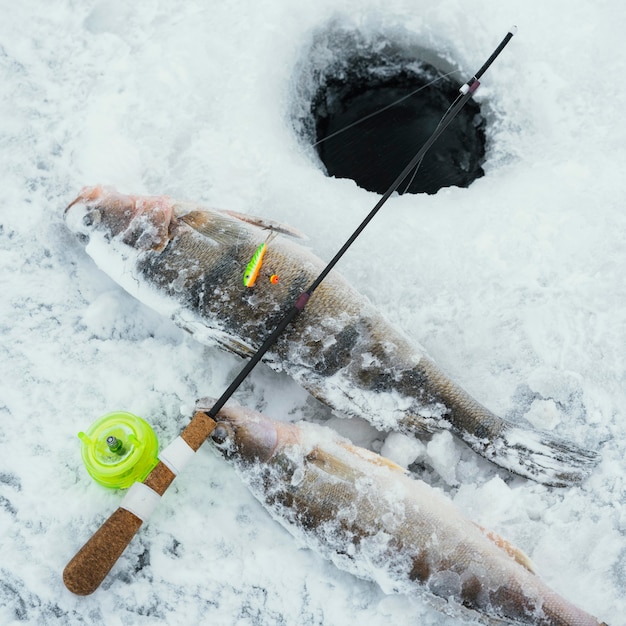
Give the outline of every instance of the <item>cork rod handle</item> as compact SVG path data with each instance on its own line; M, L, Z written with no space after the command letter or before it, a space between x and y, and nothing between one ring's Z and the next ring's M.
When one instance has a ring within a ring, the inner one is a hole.
M120 507L108 518L66 566L63 573L63 580L66 587L72 592L78 595L89 595L97 589L130 542L142 524L142 520L129 511Z
M88 595L94 592L102 582L143 524L142 518L121 505L102 525L69 562L63 571L63 579L67 589L78 595ZM197 412L180 436L195 453L215 428L216 422L203 412ZM143 482L155 498L162 496L173 481L176 474L160 460Z

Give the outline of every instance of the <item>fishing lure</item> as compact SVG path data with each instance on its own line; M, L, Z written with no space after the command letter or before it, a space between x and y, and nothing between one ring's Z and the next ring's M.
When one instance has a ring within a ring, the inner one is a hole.
M258 246L246 268L243 277L243 282L246 287L253 287L258 277L268 245L272 239L277 235L273 231L262 244Z

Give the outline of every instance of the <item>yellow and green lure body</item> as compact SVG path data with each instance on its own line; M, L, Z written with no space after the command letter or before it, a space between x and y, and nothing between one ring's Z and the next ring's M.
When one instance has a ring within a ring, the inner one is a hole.
M277 235L273 231L268 237L265 242L258 246L246 268L243 277L243 282L246 287L253 287L258 277L269 242Z

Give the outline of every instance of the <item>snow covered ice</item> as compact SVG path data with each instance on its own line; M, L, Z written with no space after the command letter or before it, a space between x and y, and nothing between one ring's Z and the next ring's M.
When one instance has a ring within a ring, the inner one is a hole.
M559 0L548 4L397 0L323 0L307 3L239 0L208 7L198 2L57 2L54 7L32 0L3 5L0 26L0 162L4 175L0 195L1 324L0 354L0 621L4 624L344 624L452 626L463 622L441 614L419 598L391 595L342 571L300 546L264 512L226 463L202 447L95 595L78 599L64 588L60 575L67 561L119 503L123 494L97 486L82 465L77 434L105 412L128 409L151 422L163 446L175 438L190 418L195 398L220 395L242 365L240 359L203 346L128 295L98 269L63 224L62 211L84 184L105 183L127 192L166 194L289 223L310 236L309 246L328 260L379 198L350 181L328 178L291 128L290 115L300 107L297 71L315 34L332 23L410 38L451 58L462 70L461 82L477 70L513 23L520 31L486 75L476 95L487 117L486 175L466 189L447 188L432 196L408 195L391 199L337 268L393 321L426 347L435 361L482 403L511 420L525 420L599 451L602 461L584 485L553 490L503 473L443 434L413 448L358 421L336 420L287 378L258 367L236 399L275 418L322 420L357 443L393 455L445 492L474 520L504 536L531 556L541 577L554 589L613 626L626 623L626 491L623 480L626 451L626 215L624 211L626 139L623 39L626 11L617 0L576 5Z

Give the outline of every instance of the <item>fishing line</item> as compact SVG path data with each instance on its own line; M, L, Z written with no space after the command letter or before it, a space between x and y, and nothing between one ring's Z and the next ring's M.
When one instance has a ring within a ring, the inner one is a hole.
M399 192L401 196L402 195L406 194L413 183L420 167L422 163L423 159L421 159L416 165L411 176L408 183L407 183L403 192Z
M436 83L453 74L461 72L458 70L454 70L444 74L440 75L428 83L418 88L410 93L383 107L355 121L317 141L310 146L315 147L328 140L381 113L395 106Z
M410 179L401 195L407 193L414 180L423 161L423 156L417 163ZM439 128L450 112L462 96L461 93L448 108L444 113L438 123L436 127L434 132L436 132Z

